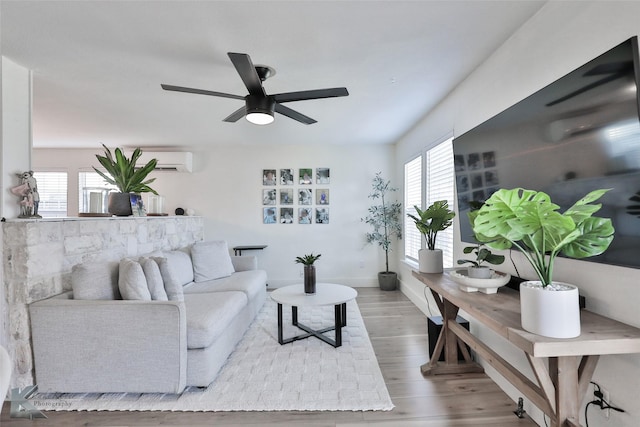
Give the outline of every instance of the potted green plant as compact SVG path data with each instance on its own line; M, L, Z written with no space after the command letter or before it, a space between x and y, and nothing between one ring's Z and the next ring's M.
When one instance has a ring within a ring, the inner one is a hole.
M492 271L489 267L482 264L486 262L487 264L498 265L504 262L505 257L502 255L497 255L493 253L481 243L478 243L473 246L468 246L463 249L463 253L467 254L474 253L475 255L475 259L457 259L457 265L471 264L467 270L469 277L485 279L491 277Z
M580 335L579 294L576 286L553 281L553 270L556 257L561 254L567 257L579 259L599 255L609 247L615 231L610 219L592 216L601 208L601 204L592 204L610 190L602 189L592 191L564 212L559 212L560 207L552 202L547 193L519 188L509 190L501 188L491 196L479 211L473 225L473 230L487 239L486 245L494 249L506 249L514 246L526 257L540 281L523 282L520 287L522 329L541 335L556 338L570 338Z
M468 246L463 249L463 253L467 254L474 253L475 255L475 260L465 259L456 260L458 265L471 264L467 269L467 277L485 279L490 278L492 274L492 270L488 267L483 265L485 262L489 264L496 265L503 264L505 256L493 254L489 248L485 246L483 242L493 240L487 238L484 236L474 233L476 244L472 246ZM478 213L478 209L484 204L482 203L476 208L467 213L472 228Z
M315 267L314 263L321 257L321 254L315 255L312 253L300 257L296 257L295 263L299 263L304 265L304 290L306 294L315 294L316 290L316 280Z
M146 192L150 192L156 195L159 194L147 185L156 180L154 178L144 181L149 173L156 167L157 159L152 159L145 165L139 168L136 167L136 163L142 154L142 149L136 148L132 153L131 158L127 158L120 148L116 148L113 155L109 148L102 144L104 151L104 155L95 155L101 165L107 171L107 174L94 167L93 169L107 182L117 187L120 193L110 193L109 198L108 210L111 214L119 216L127 216L132 214L130 194L137 194Z
M391 243L394 238L398 239L402 238L402 230L400 221L401 209L401 204L397 202L390 202L387 197L388 193L397 191L397 188L392 187L389 180L384 180L381 176L381 172L378 172L373 179L372 184L372 191L368 197L375 200L380 200L380 204L372 205L368 210L369 214L360 220L372 226L373 231L366 233L366 241L369 243L376 243L381 246L385 253L385 271L378 273L378 277L379 285L382 290L395 290L397 287L397 273L393 272L389 270L389 253L391 250Z
M443 257L442 250L435 247L438 232L445 230L451 225L456 213L449 209L447 200L434 201L426 210L421 210L418 206L414 206L417 216L411 214L407 214L410 218L414 220L416 227L423 236L426 243L426 249L419 250L419 271L425 273L442 273L443 269Z

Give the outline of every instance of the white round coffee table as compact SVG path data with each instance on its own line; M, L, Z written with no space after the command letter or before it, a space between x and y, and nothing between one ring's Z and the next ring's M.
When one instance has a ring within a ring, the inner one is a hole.
M299 284L282 287L271 292L271 297L278 305L278 340L281 345L313 336L335 347L340 347L342 343L342 327L346 326L346 303L357 297L357 291L350 287L338 284L324 283L316 283L316 294L305 294L303 284ZM298 308L321 306L333 305L335 313L335 325L323 329L315 330L298 322ZM304 334L285 339L283 337L283 327L282 308L283 304L292 306L292 324L305 332ZM335 341L322 334L335 329Z

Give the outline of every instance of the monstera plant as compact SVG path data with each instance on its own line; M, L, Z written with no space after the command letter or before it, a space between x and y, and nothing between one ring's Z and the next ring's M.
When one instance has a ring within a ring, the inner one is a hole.
M480 209L473 224L473 231L491 248L498 249L517 248L530 263L540 280L520 283L521 322L523 329L541 335L554 338L572 338L580 335L579 293L576 286L553 281L554 264L558 255L579 259L603 254L613 240L614 228L610 219L593 216L602 206L594 203L609 190L604 189L596 190L589 193L564 212L559 211L560 207L552 201L547 193L519 188L509 190L501 189L493 194Z
M443 231L452 225L455 212L450 209L446 200L434 201L427 209L421 210L418 206L414 206L417 215L407 214L414 222L418 231L424 236L427 248L419 250L419 271L429 273L441 273L443 270L443 257L442 250L435 248L436 240L438 232Z
M495 249L507 249L515 246L527 258L545 288L552 283L554 263L558 255L579 259L602 254L609 246L613 238L614 228L610 219L592 216L601 208L601 204L592 204L610 190L603 189L592 191L564 212L559 212L560 206L554 204L546 193L519 188L509 190L501 189L493 194L479 210L473 224L474 233L489 247Z

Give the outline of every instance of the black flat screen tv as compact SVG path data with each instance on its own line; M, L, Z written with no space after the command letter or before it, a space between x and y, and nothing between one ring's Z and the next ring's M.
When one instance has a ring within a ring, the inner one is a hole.
M564 210L592 190L602 188L613 189L601 199L602 208L596 215L611 218L616 231L611 246L604 254L585 260L640 269L640 100L638 96L638 85L640 74L637 37L633 37L453 140L457 197L462 242L475 242L467 215L474 202L483 202L499 188L524 188L546 192Z

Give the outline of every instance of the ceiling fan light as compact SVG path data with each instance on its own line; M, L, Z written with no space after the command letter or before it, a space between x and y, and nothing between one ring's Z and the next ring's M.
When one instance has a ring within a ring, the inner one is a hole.
M246 119L250 122L257 125L264 125L272 123L274 120L273 113L263 112L251 112L246 115Z
M255 95L249 95L246 99L246 119L250 122L257 125L264 125L272 123L274 120L275 101L272 97Z

